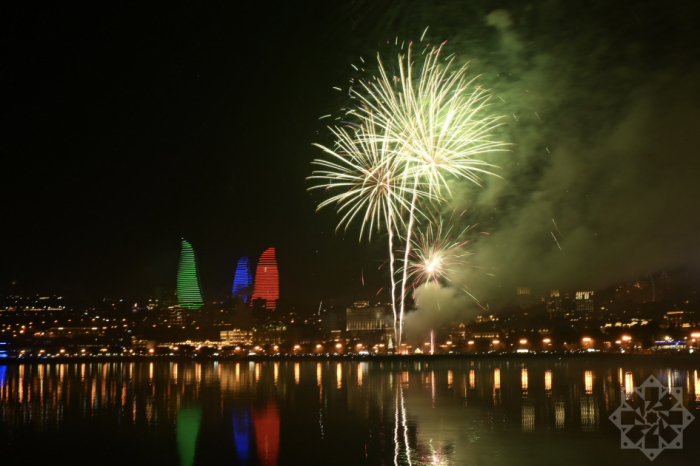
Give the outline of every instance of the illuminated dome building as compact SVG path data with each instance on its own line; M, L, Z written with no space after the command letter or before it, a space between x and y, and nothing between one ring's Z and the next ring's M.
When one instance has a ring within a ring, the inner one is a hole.
M266 299L266 309L276 309L276 302L279 297L279 290L278 269L275 254L275 248L268 248L261 256L257 265L255 276L254 291L253 290L252 300L261 299Z
M179 305L183 308L193 310L198 309L203 306L203 301L200 288L200 284L196 260L193 248L190 243L183 239L181 246L181 252L177 280L177 292Z
M237 298L243 298L244 302L248 302L249 297L251 292L253 283L249 260L250 259L246 256L239 258L234 277L232 292L232 297Z

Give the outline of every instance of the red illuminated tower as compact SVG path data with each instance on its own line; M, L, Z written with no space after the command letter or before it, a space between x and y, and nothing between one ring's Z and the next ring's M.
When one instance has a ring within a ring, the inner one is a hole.
M258 262L255 274L254 290L251 301L258 299L266 299L266 309L276 309L276 302L279 297L279 288L278 269L275 254L275 247L267 249L261 256Z

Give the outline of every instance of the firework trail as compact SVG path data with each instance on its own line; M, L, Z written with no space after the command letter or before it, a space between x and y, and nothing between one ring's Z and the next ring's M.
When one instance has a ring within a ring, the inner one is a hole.
M562 250L562 249L556 237L553 232L550 232L552 236L560 250Z
M558 226L557 226L555 221L553 220L555 219L552 219L553 225L554 223L555 228L559 234L563 239L563 236L558 228Z

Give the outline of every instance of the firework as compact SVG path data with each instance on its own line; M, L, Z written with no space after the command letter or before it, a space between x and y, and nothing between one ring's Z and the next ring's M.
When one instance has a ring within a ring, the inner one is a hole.
M384 141L392 144L403 167L404 184L414 187L408 214L404 263L409 262L418 193L423 192L442 201L444 192L450 194L448 177L464 178L481 186L480 174L494 175L490 170L495 166L475 157L488 152L504 150L505 143L490 139L490 134L500 124L500 118L492 115L482 116L490 96L488 91L474 85L474 80L466 77L467 67L463 66L454 72L449 71L454 59L448 59L444 66L439 65L443 43L426 54L418 76L414 71L411 45L406 55L398 56L398 76L389 76L379 56L379 76L368 82L360 79L360 89L351 91L362 103L354 113L362 119L371 118L383 131ZM403 327L408 268L404 266L397 340L400 346Z
M381 230L383 219L388 235L388 243L390 259L390 273L392 288L392 309L395 325L399 322L396 309L396 285L394 269L394 247L393 240L397 222L403 222L400 211L410 206L408 199L429 196L429 193L419 192L413 187L406 184L406 179L401 170L402 166L391 143L385 138L378 137L377 128L372 118L366 118L361 126L350 126L350 128L330 128L336 140L334 148L328 148L318 144L314 144L331 156L331 160L316 159L312 163L322 168L313 172L310 180L317 180L322 183L308 189L341 190L317 206L317 210L329 205L337 205L337 211L343 215L336 229L343 227L347 228L355 218L361 218L360 241L367 230L370 241L373 232Z
M409 279L413 288L423 285L440 285L451 281L449 276L458 266L467 265L466 257L472 255L463 248L469 242L460 240L472 227L467 227L456 235L452 235L453 227L445 228L442 220L438 225L428 224L426 230L415 235L409 260L400 271L406 270L407 279Z
M348 225L358 215L362 216L361 239L367 226L370 238L373 230L380 228L383 219L389 234L389 241L392 288L392 302L396 319L393 231L405 226L405 265L410 263L413 230L417 215L427 219L421 208L436 207L451 194L449 184L450 178L463 178L481 186L481 175L493 175L492 170L495 166L476 157L488 152L504 150L505 143L490 139L492 131L501 124L499 117L484 113L490 97L489 91L474 85L474 79L467 79L467 66L452 71L454 57L442 61L441 54L443 45L426 50L421 68L414 68L411 43L406 53L398 55L398 74L389 74L378 54L378 77L354 80L348 93L358 104L346 111L345 119L356 119L357 123L349 123L347 128L330 128L337 142L333 150L319 145L333 161L317 160L313 162L325 168L311 177L326 182L314 188L340 188L344 191L321 203L319 208L338 203L338 211L344 213L337 228ZM404 265L398 328L394 331L400 348L409 268ZM437 270L443 270L442 261L435 261L424 268L430 276Z
M501 122L501 118L493 115L481 116L488 104L490 92L474 84L475 78L467 79L467 67L463 66L454 72L450 70L454 57L440 65L442 45L425 54L425 58L417 76L414 69L412 58L412 47L408 47L408 54L398 56L398 75L389 76L379 55L379 76L369 81L361 80L359 88L353 87L351 94L362 103L352 112L362 120L371 120L382 129L381 136L384 142L391 142L403 164L403 176L424 189L441 195L443 190L450 192L447 176L464 177L480 186L482 174L494 175L490 170L496 166L474 157L487 152L503 150L504 143L492 140L489 135Z
M401 209L410 207L410 199L414 196L429 196L406 183L406 179L403 174L401 160L396 156L391 144L376 135L376 126L372 120L367 120L363 126L348 129L335 127L330 129L336 140L334 149L317 144L313 144L331 156L331 160L317 159L311 163L323 169L314 171L308 179L321 181L321 183L308 189L341 190L318 205L317 210L332 204L337 205L337 211L343 215L336 228L346 228L358 215L361 219L360 240L367 231L370 241L373 232L381 229L383 219L387 226L402 221L400 214Z

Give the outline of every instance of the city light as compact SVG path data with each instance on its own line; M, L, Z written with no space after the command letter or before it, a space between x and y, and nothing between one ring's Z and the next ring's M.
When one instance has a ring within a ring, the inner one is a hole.
M528 340L526 339L520 339L519 343L522 344L527 344L528 342Z
M623 335L622 338L623 341L630 341L632 339L631 336L625 335Z

